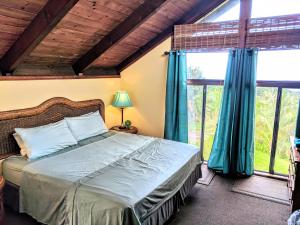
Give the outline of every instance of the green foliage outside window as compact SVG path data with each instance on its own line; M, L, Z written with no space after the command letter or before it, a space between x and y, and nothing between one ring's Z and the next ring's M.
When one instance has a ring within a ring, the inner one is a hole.
M273 88L257 87L256 104L256 110L255 147L255 170L266 171L269 171L270 154L272 139L277 92L277 88ZM296 122L297 109L300 96L300 90L294 90L284 89L282 97L281 112L277 145L277 150L275 160L275 172L284 174L288 174L288 157L290 144L289 140L289 136L294 134ZM205 130L204 143L204 158L208 160L212 145L222 98L223 86L208 86L207 92ZM200 147L200 135L201 129L203 86L194 86L188 85L188 92L189 132L189 142L199 147ZM188 67L188 77L192 79L202 79L204 78L200 68L195 68Z

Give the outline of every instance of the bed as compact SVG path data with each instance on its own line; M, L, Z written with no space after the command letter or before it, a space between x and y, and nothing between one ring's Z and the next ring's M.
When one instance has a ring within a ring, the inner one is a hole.
M34 108L4 112L0 112L0 152L2 157L7 157L2 164L3 175L6 180L6 185L4 191L5 204L17 211L28 214L43 224L98 225L153 225L164 224L178 209L197 181L201 176L201 159L199 151L194 146L162 139L138 135L114 132L110 131L103 134L82 140L75 145L64 149L58 152L36 160L29 161L18 154L19 148L12 135L16 126L25 128L39 126L59 121L66 117L78 116L98 110L104 120L104 102L100 100L93 100L76 102L63 98L53 98Z

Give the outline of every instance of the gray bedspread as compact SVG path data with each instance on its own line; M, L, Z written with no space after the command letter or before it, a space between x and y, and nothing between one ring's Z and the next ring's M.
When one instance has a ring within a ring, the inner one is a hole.
M178 191L189 176L201 162L199 150L190 145L154 138L123 133L118 133L102 140L91 141L64 152L32 162L24 168L20 189L20 211L25 212L43 223L57 225L61 224L76 225L140 225L148 216L169 199Z

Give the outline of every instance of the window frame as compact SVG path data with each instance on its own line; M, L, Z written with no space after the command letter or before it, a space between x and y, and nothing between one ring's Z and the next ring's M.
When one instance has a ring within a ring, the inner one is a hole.
M264 87L277 88L277 94L274 120L273 127L272 141L270 154L269 167L269 171L258 171L261 172L268 172L271 174L275 174L283 176L287 176L287 174L283 174L277 173L274 170L276 154L278 134L279 130L280 116L282 97L282 93L283 89L300 89L300 81L280 81L260 80L256 80L257 87ZM187 79L187 85L198 85L203 86L202 113L201 125L200 142L200 146L201 156L203 160L204 143L205 127L207 96L207 88L209 85L214 86L224 86L224 80L220 79Z

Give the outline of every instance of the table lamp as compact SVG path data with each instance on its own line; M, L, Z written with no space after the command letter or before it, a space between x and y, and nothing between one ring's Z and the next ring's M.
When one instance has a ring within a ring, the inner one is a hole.
M123 117L123 112L124 108L132 106L132 103L130 98L127 92L125 91L117 91L114 97L114 99L112 105L121 109L122 115L122 122L120 127L118 128L123 129L127 128L124 126Z

